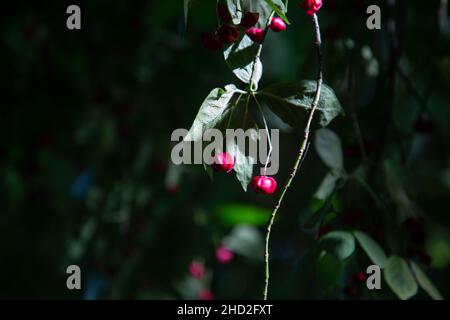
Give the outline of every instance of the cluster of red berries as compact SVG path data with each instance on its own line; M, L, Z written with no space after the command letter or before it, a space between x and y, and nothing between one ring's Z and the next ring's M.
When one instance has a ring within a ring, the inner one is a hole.
M212 33L203 33L201 39L203 46L212 51L220 50L224 45L228 45L237 41L240 35L241 29L244 29L247 36L255 42L262 43L266 32L260 28L254 27L257 23L259 19L259 12L245 12L238 25L232 23L232 17L226 5L222 4L218 4L217 9L217 14L221 25ZM279 32L286 30L286 25L281 18L273 18L269 27L272 31Z
M277 187L277 183L275 179L271 177L263 175L264 176L256 176L252 178L251 183L251 187L255 192L260 193L266 195L270 195L274 193ZM235 159L231 154L227 152L223 152L218 154L213 157L212 168L217 172L224 172L229 173L234 167L235 163Z

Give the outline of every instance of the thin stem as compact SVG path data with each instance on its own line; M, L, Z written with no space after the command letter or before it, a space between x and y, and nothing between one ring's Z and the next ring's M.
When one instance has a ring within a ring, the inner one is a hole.
M256 95L253 95L253 97L257 105L259 111L262 117L265 128L267 134L269 146L269 151L265 164L264 170L264 174L265 174L271 155L273 149L272 146L271 139L267 123L266 119L259 102L256 97Z
M311 110L308 119L304 132L303 140L295 163L291 173L287 180L276 205L270 217L266 231L265 246L265 277L264 300L267 300L270 274L269 267L269 246L271 230L276 217L277 213L280 208L285 195L291 184L297 172L308 145L310 130L314 114L317 108L321 93L321 90L323 82L323 73L321 44L322 44L318 17L315 13L313 16L313 21L315 32L318 60L318 70L316 90L314 99L311 106Z

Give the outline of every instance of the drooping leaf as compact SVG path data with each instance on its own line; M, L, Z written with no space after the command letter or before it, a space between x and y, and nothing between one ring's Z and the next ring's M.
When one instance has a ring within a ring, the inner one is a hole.
M384 251L370 236L363 232L359 231L354 231L355 236L362 248L366 253L372 262L377 265L381 268L385 267L387 260L386 253L385 255Z
M252 157L254 155L246 154L245 151L245 146L246 144L245 141L242 149L236 144L229 152L234 156L235 160L235 165L233 169L236 174L236 176L245 192L247 188L252 178L253 174L253 169L256 159ZM251 127L243 126L245 127L241 130L245 130L245 138L248 142L248 145L256 145L258 141L259 137L258 132L255 127ZM252 120L248 119L247 121L253 122ZM249 125L249 123L246 124Z
M411 264L411 268L420 287L429 294L432 299L437 300L443 300L443 298L439 291L428 277L423 271L415 262L411 261L410 264Z
M226 89L217 88L212 90L202 104L196 117L187 135L185 136L184 141L201 141L203 135L206 130L214 128L224 119L225 119L233 103L237 93L246 93L243 91L238 89L233 85L229 85L224 88Z
M268 105L273 112L285 122L293 127L301 129L305 127L316 91L316 81L306 81L290 83L281 83L269 86L258 93L264 97ZM321 94L315 115L313 121L313 127L326 127L338 114L343 114L343 110L333 90L327 85L322 86Z
M224 52L224 57L227 64L236 76L245 83L249 83L252 82L257 84L261 78L263 70L263 67L260 59L255 59L258 53L260 45L255 43L245 34L240 41L227 48Z
M337 171L342 171L344 168L344 162L343 157L342 146L340 138L332 131L326 128L323 128L315 132L315 147L316 151L321 159L330 169L334 169Z
M286 12L286 8L282 0L265 0L268 4L275 12L279 17L281 17L286 24L290 24L289 20L288 19L285 14Z
M322 181L319 187L316 191L314 195L315 199L324 201L333 194L334 190L335 190L336 184L340 177L336 174L333 172L329 172Z
M391 256L387 261L384 270L384 277L387 283L392 290L400 299L404 300L408 300L416 294L418 290L418 286L416 281L406 261L402 258L398 256Z
M242 224L246 224L250 225L259 226L265 225L269 216L270 212L266 209L254 206L249 205L233 204L228 204L230 205L225 205L218 208L216 214L221 223L227 226L232 226Z
M248 111L245 107L238 109L242 111L233 117L232 126L235 130L233 139L227 134L227 151L235 158L235 164L233 169L236 174L236 177L241 184L242 188L246 191L253 175L253 168L255 163L257 163L257 156L251 153L248 147L253 146L255 152L256 151L259 138L259 134L257 125L252 117L248 112Z
M355 242L354 237L351 232L341 231L333 231L328 233L320 239L320 245L328 252L334 255L341 260L348 258L354 252L355 248Z

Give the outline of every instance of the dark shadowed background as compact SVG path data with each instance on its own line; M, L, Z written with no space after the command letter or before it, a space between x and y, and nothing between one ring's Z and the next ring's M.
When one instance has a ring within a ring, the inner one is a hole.
M201 45L200 34L216 29L215 0L193 0L186 29L182 1L80 1L82 30L66 29L68 1L19 2L2 10L0 22L0 85L1 91L0 140L0 298L129 299L157 299L262 298L264 276L262 248L265 224L279 193L269 197L243 191L233 174L217 174L212 182L201 166L172 166L170 135L175 128L189 128L202 102L211 89L231 83L244 87L227 67L220 52L210 52ZM361 274L371 262L359 243L351 256L341 261L329 253L323 256L320 240L327 232L360 230L371 236L389 256L396 255L421 267L444 297L450 297L450 30L446 1L378 1L382 11L382 30L368 31L365 10L372 1L326 1L319 15L323 34L325 83L333 87L347 115L335 119L329 128L340 136L348 178L324 200L313 196L329 170L318 156L313 143L274 225L271 247L272 257L271 297L289 299L397 299L383 277L382 290L369 291L361 281ZM291 24L284 33L269 33L262 54L264 73L261 84L314 78L317 67L311 19L297 6L297 1L290 1L288 15ZM294 163L303 130L290 128L266 109L269 126L280 129L280 171L276 177L281 187ZM66 266L78 264L82 271L82 291L66 289ZM413 298L428 299L427 293L421 288Z

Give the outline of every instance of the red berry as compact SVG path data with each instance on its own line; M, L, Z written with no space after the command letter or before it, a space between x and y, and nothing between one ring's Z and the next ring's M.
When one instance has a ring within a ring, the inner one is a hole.
M214 171L219 171L229 173L233 168L235 164L235 160L231 154L227 152L225 152L217 155L213 157L213 160L212 167Z
M254 27L252 28L251 28L246 31L246 35L253 41L257 43L262 43L264 39L265 32L263 29Z
M226 23L230 23L232 19L232 17L228 9L227 5L223 4L218 4L217 7L217 14L219 18L220 22L226 24Z
M231 25L227 24L220 27L217 31L217 36L220 43L225 45L230 44L236 41L239 37L240 32L239 31L238 27Z
M272 31L277 32L281 32L285 30L286 30L286 25L284 21L280 18L279 17L275 17L274 19L273 17L271 23L269 27Z
M259 13L257 12L246 12L242 18L240 24L242 27L246 28L250 28L252 27L258 22L259 18Z
M303 2L299 4L299 7L305 10L307 14L312 16L318 12L322 5L322 0L304 0Z
M270 195L274 193L276 189L277 185L277 183L275 179L271 177L265 176L256 176L252 178L251 182L251 186L257 193L261 193L266 195Z
M221 49L222 47L222 45L217 35L215 34L207 33L203 33L201 37L201 41L203 46L207 49L211 51L216 51Z

